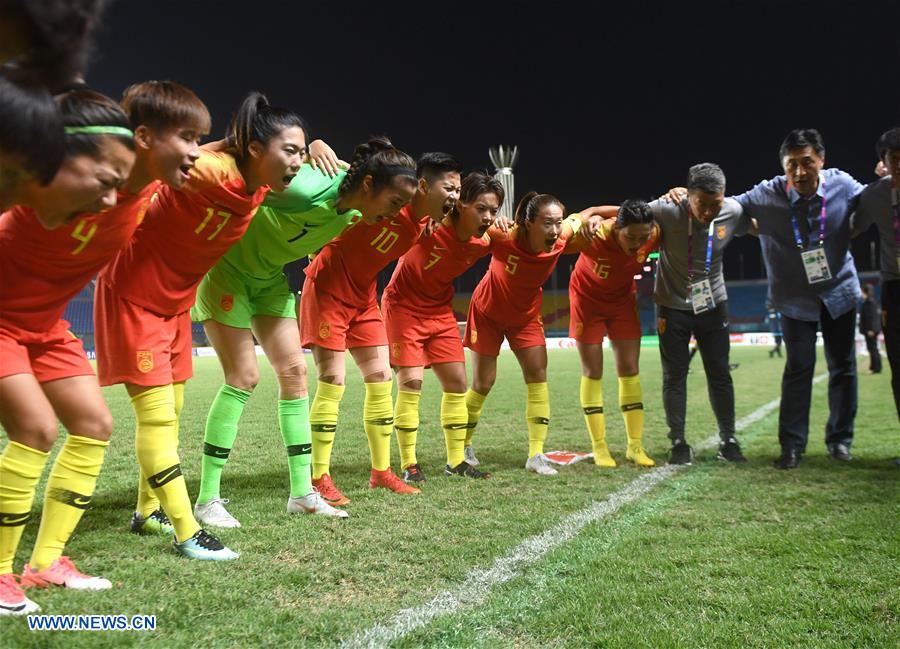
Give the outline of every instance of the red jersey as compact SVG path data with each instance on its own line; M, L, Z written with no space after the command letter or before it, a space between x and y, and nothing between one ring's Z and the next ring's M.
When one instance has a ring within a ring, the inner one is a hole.
M401 258L384 292L383 300L390 300L392 307L425 316L437 316L450 310L454 293L453 280L467 270L481 257L489 253L491 249L491 232L479 237L472 237L465 241L459 240L452 226L441 225L430 237L422 237Z
M575 235L567 228L556 242L550 252L533 253L524 238L517 237L518 227L513 227L503 239L498 238L493 242L492 257L489 269L474 291L471 304L496 322L508 327L522 326L541 314L542 287L553 271L560 257L566 250L568 242Z
M602 222L589 246L581 251L570 279L570 291L581 297L608 302L619 302L636 291L634 276L641 272L648 255L659 248L659 231L655 224L650 238L638 251L634 256L628 255L619 244L615 235L615 220L609 219Z
M216 262L245 232L254 213L264 199L269 189L266 185L248 196L246 185L233 158L230 154L201 150L201 155L182 189L176 190L168 186L162 186L145 219L127 248L123 249L103 272L100 278L111 286L118 295L159 315L175 315L189 309L194 302L197 285Z
M407 252L419 238L429 217L419 220L413 216L410 205L405 205L392 220L369 225L360 220L326 245L313 259L304 272L315 282L317 289L328 293L348 305L362 308L376 299L376 281L378 273L389 263Z
M31 208L16 207L0 217L0 323L35 332L48 331L60 320L67 304L130 240L144 217L153 196L159 187L160 181L153 181L137 194L118 193L116 206L106 212L78 216L71 223L50 231L43 229Z

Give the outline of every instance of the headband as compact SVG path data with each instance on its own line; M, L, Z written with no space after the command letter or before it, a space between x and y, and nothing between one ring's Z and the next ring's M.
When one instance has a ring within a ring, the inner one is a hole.
M97 125L93 126L65 127L65 135L89 134L100 135L116 135L130 138L134 137L134 133L130 129L118 126L108 126Z

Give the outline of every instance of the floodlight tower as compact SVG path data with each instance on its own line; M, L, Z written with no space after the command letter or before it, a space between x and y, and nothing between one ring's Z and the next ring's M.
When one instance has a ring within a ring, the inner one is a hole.
M504 189L505 197L499 214L512 220L514 216L514 180L513 167L518 159L518 147L514 145L501 145L489 148L489 157L496 169L494 177L499 180Z

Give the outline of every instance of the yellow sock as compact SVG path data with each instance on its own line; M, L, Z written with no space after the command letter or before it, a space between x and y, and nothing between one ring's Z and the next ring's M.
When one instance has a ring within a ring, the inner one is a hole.
M582 375L580 385L580 400L592 444L605 441L605 418L603 407L602 380L598 379L592 379Z
M487 396L477 392L472 389L468 389L466 393L467 423L467 430L464 445L471 445L474 431L480 419L480 416Z
M441 406L441 424L444 432L447 454L447 464L452 468L457 466L464 461L464 447L468 430L468 414L465 393L453 393L443 392Z
M146 518L155 511L161 508L160 502L153 490L149 486L147 477L139 467L139 475L138 496L136 510L142 518ZM173 385L175 415L176 419L175 439L177 447L179 437L179 429L180 415L183 408L185 386L184 382L180 382Z
M582 376L580 386L580 399L591 441L594 463L598 466L611 468L616 466L616 462L611 455L605 440L605 418L603 407L602 380Z
M527 392L526 412L525 413L529 437L529 458L544 451L544 443L548 433L550 408L548 384L544 382L526 384Z
M619 394L619 404L623 415L626 432L629 442L635 441L640 442L643 432L644 416L642 400L642 393L639 375L618 378Z
M390 446L391 432L394 422L391 398L392 380L378 383L365 383L366 393L364 403L364 428L368 439L373 469L381 471L388 469L390 465Z
M61 557L65 546L90 503L103 462L108 442L69 434L54 463L46 488L41 522L29 566L37 571L44 570Z
M394 411L394 426L396 430L400 455L401 469L417 463L416 450L417 436L419 424L419 411L420 393L411 391L399 390L397 396Z
M346 386L317 381L317 389L310 408L310 422L312 434L312 478L317 479L323 475L330 472L330 459L334 442L340 403Z
M31 516L31 509L37 485L50 454L10 440L0 456L0 575L13 572L13 560L25 526Z
M182 542L194 535L200 528L193 516L191 503L183 476L178 455L178 421L175 414L175 392L171 384L147 390L131 398L137 421L136 450L141 470L147 477L147 483L161 503L163 509L175 528L177 541Z

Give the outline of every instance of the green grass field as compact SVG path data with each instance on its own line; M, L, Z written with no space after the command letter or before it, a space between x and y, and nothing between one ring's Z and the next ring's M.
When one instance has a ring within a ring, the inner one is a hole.
M900 438L887 375L860 375L860 404L853 463L842 466L828 459L821 439L828 408L824 381L815 385L809 450L798 470L780 473L770 465L777 452L777 409L739 434L749 461L740 467L717 462L712 448L698 453L698 460L530 564L513 564L502 583L489 584L447 613L405 633L392 626L393 615L465 586L473 571L488 570L526 539L567 521L570 515L610 496L648 472L629 466L601 471L588 462L565 468L554 478L539 477L522 469L528 444L523 420L524 386L513 356L503 353L497 385L488 400L474 443L480 460L495 476L488 482L443 477L444 449L438 418L440 391L432 376L426 376L418 457L429 478L422 496L404 497L367 489L368 453L361 426L362 388L351 362L333 458L333 478L352 500L348 521L285 514L289 480L275 412L276 384L268 367L244 414L238 439L223 478L223 495L245 527L220 536L243 556L227 564L193 562L176 555L164 537L137 537L128 532L137 475L133 453L133 416L123 387L105 393L116 420L115 433L93 503L67 550L83 570L111 578L115 588L104 592L29 591L45 613L155 614L158 628L152 632L30 632L24 618L0 618L0 647L156 646L161 647L355 646L389 637L394 647L897 647L900 626L900 471L888 464L900 451ZM579 362L575 351L550 351L552 414L548 449L590 450L578 402ZM191 495L197 491L205 413L222 379L216 359L195 359L196 376L188 385L181 430L181 457ZM779 396L781 363L759 348L733 349L738 419ZM657 350L644 349L642 366L648 452L663 464L668 446L660 395L661 376ZM699 358L689 379L688 441L698 443L716 433ZM625 436L617 404L615 376L604 379L609 441L615 457L624 458ZM27 528L15 565L19 570L29 556L37 525ZM380 623L394 635L360 635Z

